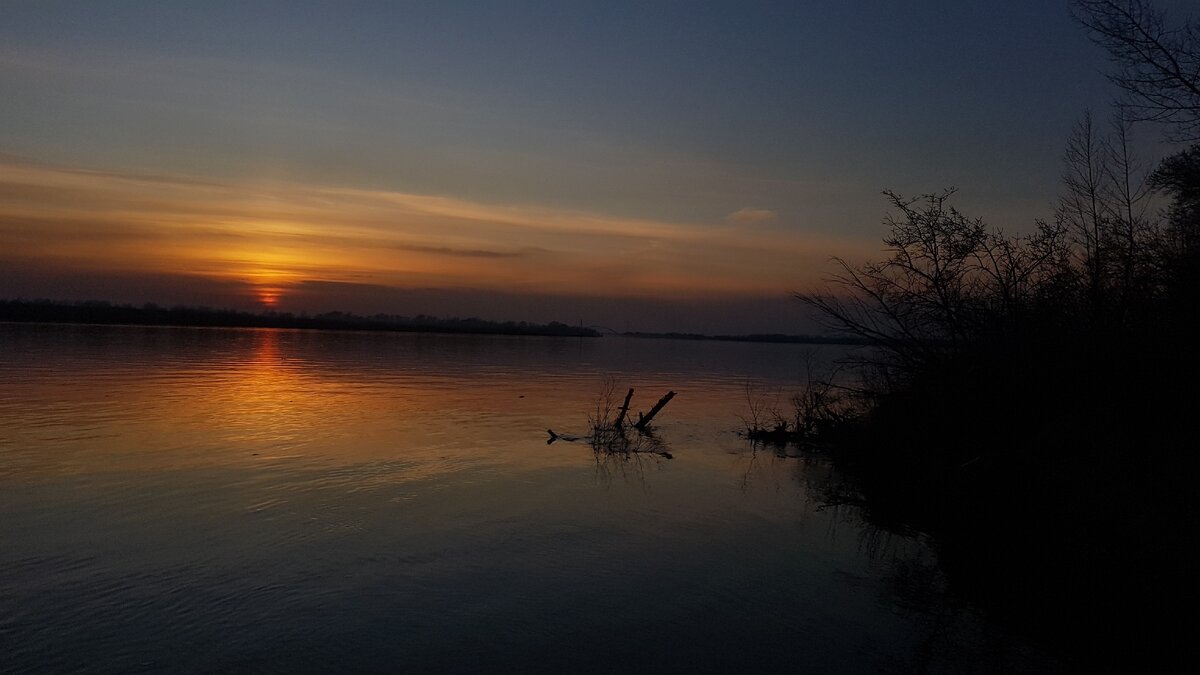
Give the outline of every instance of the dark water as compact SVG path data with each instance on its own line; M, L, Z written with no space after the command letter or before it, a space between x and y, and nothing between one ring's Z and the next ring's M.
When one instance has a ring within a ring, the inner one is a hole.
M541 670L766 670L820 672L980 672L1049 668L1040 652L999 629L948 595L927 541L866 528L853 508L821 508L820 486L837 476L822 459L752 451L736 434L749 380L760 392L797 386L807 359L827 363L841 348L621 339L564 339L234 330L0 325L0 670L16 672L412 671ZM674 459L596 455L586 443L546 443L546 428L582 434L606 377L638 391L633 408L645 410L668 388L679 392L657 423Z

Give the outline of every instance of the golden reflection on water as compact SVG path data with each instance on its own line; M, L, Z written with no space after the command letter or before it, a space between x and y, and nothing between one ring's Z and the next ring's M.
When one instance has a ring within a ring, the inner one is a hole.
M21 397L11 388L0 409L0 423L14 431L3 444L13 446L0 459L0 473L24 475L100 471L150 471L202 467L249 467L283 461L298 465L394 464L392 479L418 479L499 462L522 465L560 466L569 461L559 452L544 447L545 415L561 414L561 397L549 394L554 384L505 372L453 371L435 360L423 358L411 337L344 335L270 329L177 332L166 343L116 329L111 343L99 343L96 352L67 365L39 370L15 363ZM357 347L347 356L343 343Z
M299 368L288 367L280 350L280 332L276 330L253 331L253 344L244 362L229 369L216 386L200 389L201 396L192 403L208 412L205 417L214 430L219 431L225 440L232 443L285 445L298 443L329 423L328 414L340 407L335 393L316 387L312 377Z
M360 488L381 482L428 479L464 471L520 472L588 467L590 452L585 444L546 444L546 428L582 435L603 380L617 368L625 368L621 383L638 387L633 407L643 410L668 388L681 392L661 417L661 429L672 450L688 453L687 466L667 460L651 465L653 472L739 472L737 455L744 444L732 433L745 382L739 362L715 357L742 354L723 344L712 345L703 373L718 367L738 368L736 377L701 379L688 363L669 363L680 351L670 343L533 339L431 335L346 333L268 329L189 329L118 327L0 327L9 349L0 358L0 376L14 383L0 395L0 444L0 475L43 476L105 472L155 472L201 468L322 470L329 481L353 474ZM623 475L627 466L607 464L595 470L599 483ZM671 369L650 373L647 366ZM607 478L603 469L620 469Z

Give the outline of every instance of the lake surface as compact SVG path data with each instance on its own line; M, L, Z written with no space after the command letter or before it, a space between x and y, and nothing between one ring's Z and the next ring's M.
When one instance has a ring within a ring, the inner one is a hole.
M0 324L0 672L170 672L761 670L815 672L980 672L1049 669L1050 660L946 594L935 555L923 537L889 534L866 526L853 507L823 508L820 487L838 476L821 457L754 449L735 433L747 408L747 382L758 393L796 390L809 360L819 367L843 354L842 347L602 338L598 339ZM582 435L607 379L619 392L635 386L634 410L647 410L668 389L679 393L655 422L671 457L595 453L588 443L547 442L546 429Z

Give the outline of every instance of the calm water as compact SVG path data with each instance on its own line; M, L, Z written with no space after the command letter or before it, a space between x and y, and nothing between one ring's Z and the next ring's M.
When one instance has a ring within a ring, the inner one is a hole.
M821 508L819 486L834 476L823 460L753 450L736 435L749 381L760 391L796 387L807 359L828 363L840 348L620 339L566 339L239 330L0 325L0 670L131 672L287 671L742 669L824 672L981 672L1046 668L1042 656L948 596L927 542L866 529L853 508ZM679 392L656 425L674 458L597 456L586 443L547 443L546 429L581 434L606 378L638 389L633 409L647 410L668 388Z

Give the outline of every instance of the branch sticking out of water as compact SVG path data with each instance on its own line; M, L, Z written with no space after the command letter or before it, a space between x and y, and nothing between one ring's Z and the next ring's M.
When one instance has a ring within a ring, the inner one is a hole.
M629 388L620 407L615 405L615 384L610 377L605 382L597 399L593 413L588 417L589 433L583 436L557 433L548 428L548 445L558 440L570 442L587 441L595 452L628 454L637 453L649 453L668 459L672 458L665 445L652 431L650 423L675 396L677 392L669 391L646 413L639 413L637 422L631 426L626 423L635 389Z

